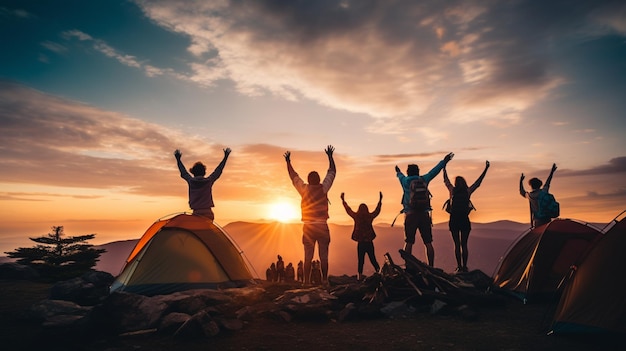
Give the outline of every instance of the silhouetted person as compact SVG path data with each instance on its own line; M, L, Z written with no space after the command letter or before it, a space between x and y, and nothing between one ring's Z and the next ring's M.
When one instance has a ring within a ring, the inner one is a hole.
M277 272L275 263L271 263L269 270L270 271L268 275L271 277L271 281L269 278L268 280L273 282L277 281Z
M557 168L556 164L553 164L552 168L544 186L543 183L540 179L536 178L531 178L528 182L532 189L530 192L526 192L524 188L523 181L526 178L522 172L519 185L520 195L524 197L529 200L531 227L537 227L550 222L552 218L538 218L535 214L538 210L538 204L537 200L539 196L540 192L549 193L549 189L553 175Z
M189 205L194 214L202 215L212 220L214 219L214 214L212 210L214 203L212 193L212 187L214 183L221 175L231 150L229 147L224 150L224 156L222 160L211 174L206 178L206 166L201 162L196 162L190 170L191 175L186 169L181 160L182 154L177 148L174 153L181 176L188 184L189 192Z
M319 285L323 283L323 274L322 272L320 260L312 260L312 264L311 273L310 283L313 285Z
M290 261L287 266L285 268L285 281L288 282L294 282L295 280L295 270L292 263Z
M405 237L405 242L404 249L407 253L412 254L412 247L415 242L415 238L418 228L424 244L429 265L433 267L434 263L435 253L432 244L432 220L430 215L431 207L429 206L423 210L414 210L410 203L410 187L413 180L420 178L419 169L418 165L414 164L409 164L407 168L407 176L405 176L397 165L395 167L396 175L403 189L402 203L403 207L402 211L405 215L404 225ZM451 160L454 154L450 153L432 169L421 177L426 184L436 177L446 164Z
M304 261L300 260L297 265L297 281L299 282L303 282L304 277L303 266L303 262Z
M376 235L372 224L374 219L380 214L383 196L381 191L379 194L379 200L377 206L374 211L370 213L368 207L364 202L360 204L356 213L350 207L345 200L345 195L342 191L341 195L342 203L348 215L354 219L354 228L351 237L352 240L357 241L357 254L358 264L357 268L358 272L357 279L360 280L364 279L363 270L365 255L367 255L376 272L380 271L380 266L376 260L373 240L375 239Z
M272 281L274 280L273 273L270 266L266 270L266 280L268 281Z
M276 270L277 274L276 279L277 277L276 281L281 282L285 280L285 267L284 262L281 255L277 255Z
M336 173L336 167L333 157L334 147L330 145L325 149L329 162L329 167L324 179L320 184L320 177L318 173L314 171L310 172L307 177L308 185L303 181L292 166L290 158L291 154L288 150L284 155L287 165L288 173L293 185L301 196L301 207L303 227L303 235L302 240L304 248L304 285L309 284L311 277L311 263L314 253L315 245L317 242L322 276L322 283L326 285L328 274L328 254L330 239L330 232L327 224L328 214L328 198L327 194L333 183Z
M466 180L460 176L456 176L454 186L449 180L446 167L444 167L443 172L444 183L450 192L450 210L449 229L452 235L455 247L455 256L457 264L456 272L467 272L468 252L468 240L471 229L469 214L473 207L470 200L472 194L481 184L485 176L490 165L486 160L484 171L472 185L468 187Z

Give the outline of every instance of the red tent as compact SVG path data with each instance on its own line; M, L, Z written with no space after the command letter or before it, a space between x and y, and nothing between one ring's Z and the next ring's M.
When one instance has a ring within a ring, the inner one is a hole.
M569 219L556 219L545 225L530 229L511 247L502 260L494 278L495 287L511 293L526 301L554 296L560 283L569 272L571 266L579 261L601 235L601 230L586 223Z
M626 219L619 220L615 219L607 228L604 235L593 248L578 267L574 270L564 290L555 314L552 330L557 333L575 333L613 332L626 334L626 281L622 276L626 270Z

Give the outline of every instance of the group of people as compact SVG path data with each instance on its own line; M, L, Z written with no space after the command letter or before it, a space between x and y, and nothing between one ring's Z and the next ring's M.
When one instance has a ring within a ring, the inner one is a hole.
M303 263L301 260L298 264L296 277L296 270L290 261L285 267L285 263L281 255L277 255L277 261L272 263L266 270L266 280L270 282L292 282L296 281L301 282L303 281Z
M474 208L470 200L471 196L481 184L490 166L490 162L486 160L484 171L470 187L464 177L456 176L453 184L449 179L446 166L454 157L454 153L448 153L438 164L425 174L421 174L417 164L408 164L405 175L396 164L395 168L396 174L402 189L402 212L404 216L404 251L411 254L418 230L424 245L428 264L434 267L435 253L433 245L430 193L427 185L443 170L443 181L449 192L449 201L445 210L450 213L449 228L454 242L457 272L468 272L468 240L471 230L470 213ZM335 148L329 144L324 151L328 159L329 165L323 180L317 171L308 172L306 183L292 167L290 150L284 153L288 175L294 187L301 197L302 242L304 249L304 260L302 264L302 281L305 286L314 283L328 284L328 258L330 239L330 233L327 221L329 217L328 210L329 201L328 194L336 176L336 166L333 156ZM200 162L196 162L190 170L191 174L186 170L181 160L182 154L178 149L174 153L182 178L187 181L189 190L189 205L193 213L214 219L213 210L212 185L221 175L231 150L226 147L222 160L210 175L206 177L206 167ZM366 253L375 270L379 272L380 266L375 257L373 241L376 236L372 223L381 211L383 194L379 191L379 201L374 211L370 212L367 204L361 203L355 213L345 200L345 193L341 192L341 200L346 212L355 221L351 239L357 242L357 279L363 279L363 269ZM548 192L553 175L557 168L555 163L545 184L537 178L530 179L531 192L526 192L523 183L525 177L523 173L520 178L520 194L528 199L531 215L531 224L536 227L550 222L551 218L542 218L537 215L539 194ZM317 246L319 259L316 263L316 275L312 275L312 269L315 246ZM278 255L279 260L268 269L268 278L275 268L280 278L278 263L283 259Z

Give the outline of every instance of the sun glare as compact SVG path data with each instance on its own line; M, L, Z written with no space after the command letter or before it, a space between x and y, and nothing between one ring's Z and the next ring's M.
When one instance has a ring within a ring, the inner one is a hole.
M289 222L298 219L299 213L298 209L290 203L286 202L278 202L273 204L272 204L269 211L269 215L270 219L276 220L282 222Z

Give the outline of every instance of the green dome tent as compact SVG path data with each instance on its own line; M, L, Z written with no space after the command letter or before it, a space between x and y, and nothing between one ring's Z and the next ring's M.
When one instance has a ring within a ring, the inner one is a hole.
M160 219L149 227L131 252L122 271L111 286L111 291L125 291L149 296L202 288L218 288L241 287L254 282L253 277L240 251L222 228L207 218L198 215L180 214L168 219Z

